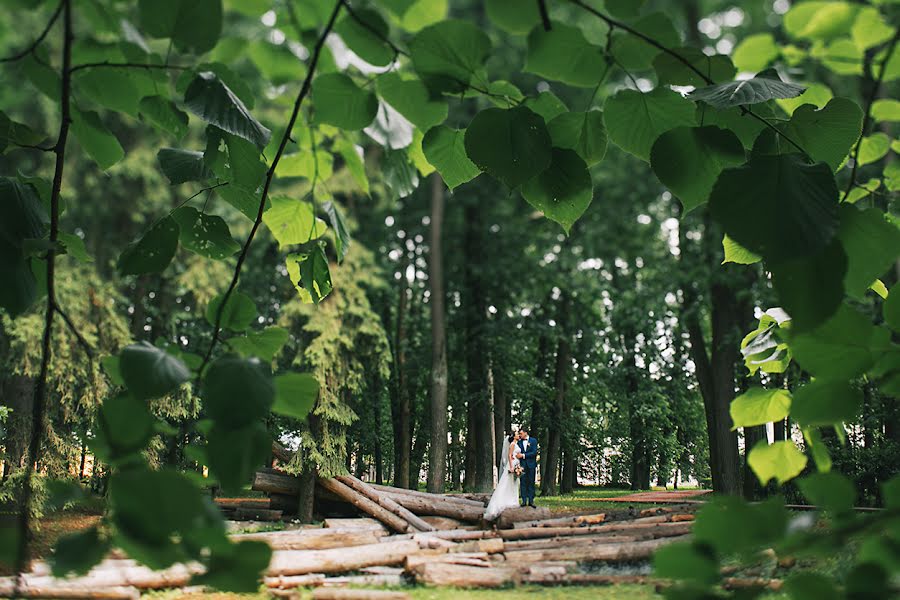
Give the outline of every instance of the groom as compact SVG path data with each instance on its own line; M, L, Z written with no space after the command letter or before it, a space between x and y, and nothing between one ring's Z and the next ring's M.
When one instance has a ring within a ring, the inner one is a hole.
M534 508L536 463L537 463L538 444L537 439L531 438L528 434L527 429L523 427L518 432L518 446L520 451L516 456L520 459L520 463L524 471L520 479L520 488L521 506L529 506Z

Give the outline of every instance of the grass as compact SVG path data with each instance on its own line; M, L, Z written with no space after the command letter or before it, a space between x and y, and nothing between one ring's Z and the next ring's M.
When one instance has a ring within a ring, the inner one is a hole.
M536 506L547 507L553 512L569 512L590 510L599 512L608 511L620 511L627 510L631 505L625 502L614 502L604 501L605 498L619 497L633 494L638 492L630 490L593 487L584 487L576 490L571 494L536 498ZM655 507L661 505L640 503L640 509Z

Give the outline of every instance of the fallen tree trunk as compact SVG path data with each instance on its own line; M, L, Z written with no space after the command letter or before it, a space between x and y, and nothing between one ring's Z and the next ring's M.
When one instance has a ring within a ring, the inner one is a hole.
M292 496L297 496L300 490L300 478L274 469L262 469L255 472L251 487L254 491L258 491L268 493L274 493Z
M390 496L400 505L418 515L431 515L448 517L462 521L481 522L484 511L484 507L461 504L456 502L446 502L441 499L426 499L415 496L398 494Z
M163 570L157 571L127 560L105 560L83 576L66 579L55 578L50 575L23 574L24 589L41 590L64 590L81 590L82 594L92 590L105 590L111 588L145 589L178 588L189 584L193 576L204 571L200 565L187 565L179 564ZM15 583L14 577L0 578L0 597L10 597ZM34 566L37 574L47 571L41 562ZM51 597L79 597L77 596L47 596ZM41 597L36 594L26 597ZM88 594L80 597L93 597Z
M368 485L352 475L335 477L337 480L358 492L407 522L411 527L420 531L434 531L435 528L417 516L384 493L380 493Z
M245 541L249 540L266 542L273 550L308 550L351 547L378 543L381 536L374 530L346 529L304 529L296 530L242 534L230 536L233 541Z
M334 479L318 478L318 484L324 488L350 503L362 512L371 516L383 523L391 529L400 533L406 533L411 526L406 521L382 507L352 488Z
M377 484L370 484L370 486L377 490L393 496L399 495L408 496L434 502L448 502L458 504L463 504L472 507L481 509L483 511L485 507L485 503L478 500L474 500L454 495L449 495L431 494L426 492L422 492Z
M411 571L422 564L430 562L438 562L454 564L459 564L486 568L492 566L488 559L489 555L485 552L462 552L460 553L446 553L437 555L429 554L420 554L408 556L404 564L406 571Z
M235 510L234 519L240 521L252 520L261 521L281 521L284 513L280 510L275 510L264 508L248 507L240 506Z
M514 540L573 536L594 535L611 532L623 532L642 531L657 528L661 531L671 528L678 530L691 527L691 523L679 522L645 523L622 522L595 526L573 527L539 527L524 529L501 530L496 533L505 540Z
M647 559L660 547L686 537L681 537L656 539L648 541L622 544L598 544L566 546L551 549L529 550L519 550L505 552L506 560L516 562L542 562L550 560L572 560L583 562L603 561L610 562L621 562Z
M513 507L503 510L496 520L497 527L503 529L508 529L513 527L517 522L528 522L541 519L546 520L550 518L551 512L546 507L537 508L527 507Z
M558 548L564 545L568 547L578 545L604 543L625 543L641 541L640 537L632 535L622 535L614 533L612 534L597 536L578 536L532 539L528 540L508 541L504 543L504 551L529 550L547 549Z
M140 600L141 592L137 588L131 587L117 586L98 588L64 583L56 585L40 586L25 585L14 591L15 586L2 582L0 586L0 597L6 598L37 599L79 599L102 600Z
M342 548L335 548L323 550L295 550L275 551L267 570L267 576L301 575L316 573L339 573L357 570L366 567L377 566L402 565L408 555L417 554L421 550L418 542L409 540L357 546L350 550Z
M414 576L417 583L421 584L439 586L449 586L461 588L499 588L518 581L520 577L518 570L510 567L494 567L486 568L475 566L436 562L428 562L416 566L411 572Z
M313 600L410 600L409 594L404 592L377 590L349 589L318 588L314 590L312 596Z
M599 513L597 514L583 515L564 517L524 521L514 523L513 528L550 527L595 525L606 522L606 513Z

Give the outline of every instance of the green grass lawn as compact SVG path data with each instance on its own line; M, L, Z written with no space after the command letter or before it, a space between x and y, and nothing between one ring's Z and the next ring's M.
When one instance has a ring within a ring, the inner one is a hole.
M553 512L583 511L588 510L600 512L619 510L627 510L630 504L623 502L609 502L602 499L607 498L618 497L638 493L631 490L594 487L584 487L576 490L571 494L536 498L536 505L549 508ZM655 507L660 505L640 503L640 509Z

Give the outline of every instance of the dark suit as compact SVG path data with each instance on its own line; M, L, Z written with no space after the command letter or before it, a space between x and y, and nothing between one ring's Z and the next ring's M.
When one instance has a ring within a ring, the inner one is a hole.
M518 446L520 451L525 457L520 459L520 463L524 471L520 478L520 496L523 504L533 504L535 496L535 483L538 448L538 442L536 438L528 437L527 449L522 439L518 441Z

